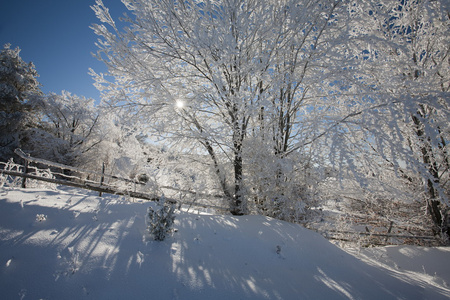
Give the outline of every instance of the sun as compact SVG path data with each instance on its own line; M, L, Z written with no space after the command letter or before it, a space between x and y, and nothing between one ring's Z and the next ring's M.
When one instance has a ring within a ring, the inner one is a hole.
M176 107L179 108L183 108L185 105L183 101L179 100L177 100L176 103Z

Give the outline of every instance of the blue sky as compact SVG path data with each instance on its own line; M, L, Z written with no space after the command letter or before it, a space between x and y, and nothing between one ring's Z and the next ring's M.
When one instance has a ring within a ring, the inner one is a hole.
M26 62L33 62L40 76L38 79L41 84L43 93L54 92L59 94L64 89L74 94L100 100L100 94L93 85L93 80L87 70L92 67L96 72L106 72L105 66L90 55L97 50L95 44L97 37L89 27L92 23L99 23L90 7L96 2L92 0L0 0L0 46L3 50L3 44L10 43L12 48L20 47L21 51L21 57ZM104 4L109 8L112 16L116 19L123 14L126 10L120 0L103 0Z

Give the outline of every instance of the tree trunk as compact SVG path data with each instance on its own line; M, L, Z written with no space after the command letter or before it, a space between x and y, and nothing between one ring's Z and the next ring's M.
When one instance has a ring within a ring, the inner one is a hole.
M234 184L235 182L234 191L234 197L233 197L230 210L233 215L244 215L247 209L243 192L242 188L243 168L242 150L243 134L239 129L237 133L234 134L234 158L233 162L234 172Z
M201 142L205 147L207 150L209 155L212 160L214 165L214 169L217 176L223 192L226 198L230 199L232 198L229 191L227 187L226 180L224 174L222 174L215 152L210 142L206 140L205 141L201 141Z
M434 235L440 235L443 233L450 234L450 229L447 224L444 224L445 217L443 214L441 207L441 203L439 199L439 194L437 187L440 183L438 169L431 145L429 139L426 138L422 123L418 117L413 115L412 119L416 127L416 133L419 139L423 144L421 147L422 161L428 168L428 175L430 175L427 180L427 190L428 194L427 205L427 212L429 213L434 226L432 228ZM422 112L418 111L419 116L424 117L425 111L425 107L421 106Z
M240 151L235 151L234 163L234 182L235 182L233 202L231 205L231 213L234 215L244 215L246 209L244 203L244 198L242 192L242 183L243 167L242 162L243 164L242 157Z

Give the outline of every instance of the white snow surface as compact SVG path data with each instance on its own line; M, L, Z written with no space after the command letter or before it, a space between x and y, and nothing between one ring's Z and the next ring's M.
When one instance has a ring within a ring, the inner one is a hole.
M0 299L240 299L450 299L450 249L446 247L429 248L410 246L400 246L349 250L345 251L314 232L297 225L261 216L234 216L182 211L177 211L174 233L162 242L153 241L146 231L145 216L149 202L131 202L122 197L107 195L100 197L93 193L71 188L43 189L24 189L0 188Z

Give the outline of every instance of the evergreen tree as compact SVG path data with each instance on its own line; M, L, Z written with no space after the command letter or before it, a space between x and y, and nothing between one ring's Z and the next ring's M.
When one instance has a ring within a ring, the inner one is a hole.
M0 160L6 161L13 156L14 149L20 147L21 141L21 134L26 128L32 124L35 113L31 104L32 99L41 95L40 85L37 80L38 74L33 63L25 63L20 56L20 48L11 49L10 44L6 44L0 54L0 151Z

